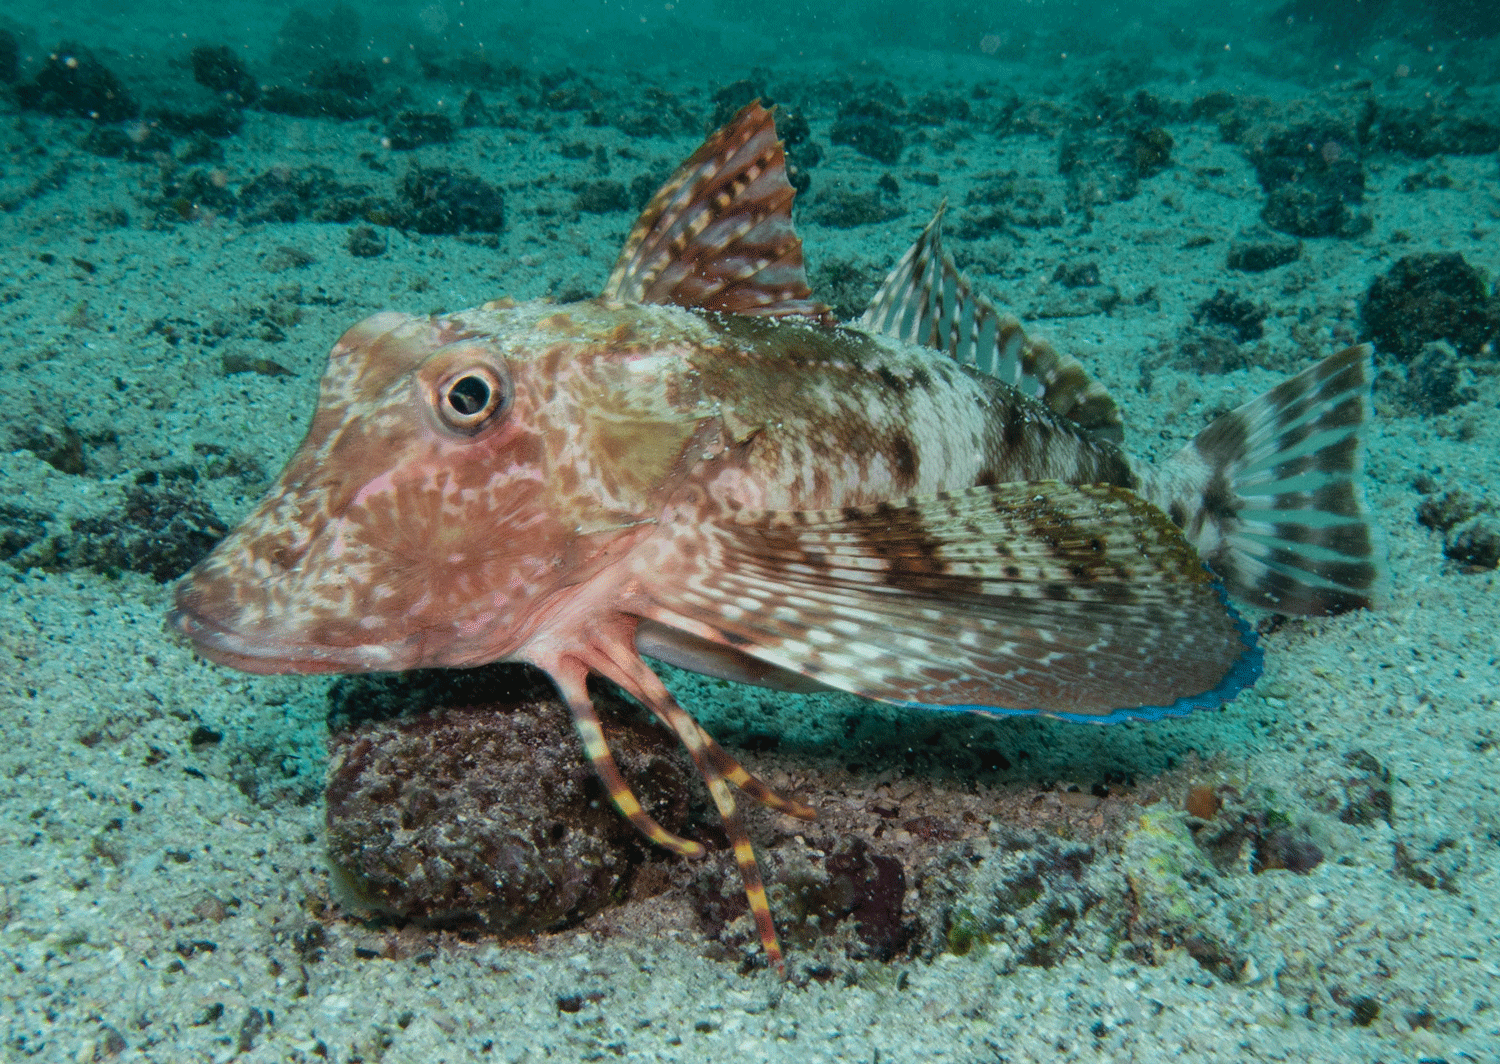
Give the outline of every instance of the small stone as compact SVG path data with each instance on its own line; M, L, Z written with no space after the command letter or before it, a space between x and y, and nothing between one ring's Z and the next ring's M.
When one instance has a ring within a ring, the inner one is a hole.
M1445 556L1472 571L1492 570L1500 566L1500 525L1490 515L1480 515L1466 521L1452 529L1445 539L1444 552Z
M628 210L632 205L630 193L620 181L602 179L586 182L580 187L575 198L575 208L581 211L591 213L603 213Z
M1301 255L1301 242L1269 241L1267 242L1237 243L1232 245L1228 254L1227 264L1228 268L1247 272L1262 272L1285 265L1297 260Z
M401 111L387 125L386 141L393 150L411 150L428 144L447 143L453 141L455 129L452 119L441 113Z
M356 257L378 257L386 252L388 245L387 238L377 229L369 225L360 225L350 230L347 237L346 246L350 254Z

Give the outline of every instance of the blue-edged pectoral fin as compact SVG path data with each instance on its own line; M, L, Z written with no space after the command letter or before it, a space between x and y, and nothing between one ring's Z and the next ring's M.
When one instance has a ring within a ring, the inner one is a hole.
M1228 607L1222 590L1179 530L1162 511L1125 488L1038 482L986 486L931 497L828 511L746 513L705 530L703 541L677 580L655 589L651 620L838 689L900 704L995 713L1033 713L1101 721L1178 715L1228 700L1257 678L1260 659L1252 633Z

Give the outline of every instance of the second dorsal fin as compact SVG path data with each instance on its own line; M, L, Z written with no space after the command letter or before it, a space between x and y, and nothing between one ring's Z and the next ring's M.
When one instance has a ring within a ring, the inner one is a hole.
M1058 353L1050 344L1028 337L1016 317L1001 314L987 299L976 293L941 245L941 222L946 205L942 203L921 235L889 274L858 323L865 330L933 348L1021 390L1102 439L1117 443L1123 440L1123 424L1115 401L1075 358Z
M607 300L653 304L669 304L738 314L780 317L799 316L832 323L829 308L811 299L800 242L792 227L791 208L795 193L786 176L784 150L776 135L772 113L755 100L706 141L659 190L636 221L602 295Z

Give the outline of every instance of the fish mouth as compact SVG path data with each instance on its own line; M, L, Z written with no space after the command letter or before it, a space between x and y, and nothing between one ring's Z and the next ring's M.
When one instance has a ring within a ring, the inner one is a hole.
M413 646L398 644L368 644L343 647L309 643L273 636L245 633L195 611L179 602L167 615L167 628L190 641L195 651L208 661L248 673L265 675L286 674L383 672L403 671L412 667Z

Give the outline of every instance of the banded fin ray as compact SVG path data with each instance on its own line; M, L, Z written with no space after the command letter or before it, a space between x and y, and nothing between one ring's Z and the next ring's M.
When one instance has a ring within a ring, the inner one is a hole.
M1113 397L1073 357L1061 354L1046 342L1028 337L1017 318L1001 314L986 298L974 291L941 243L941 225L947 201L942 202L921 234L890 272L858 322L861 329L936 349L1037 399L1101 439L1117 444L1123 441L1123 421Z
M806 276L801 241L792 227L791 206L796 193L786 178L784 149L776 134L772 113L754 100L688 158L655 195L634 224L601 297L608 301L665 304L738 314L777 317L807 317L832 325L830 308L812 299Z
M1190 494L1180 494L1166 505L1182 517L1187 537L1237 600L1287 614L1318 615L1371 606L1384 577L1359 481L1362 452L1359 432L1370 414L1371 346L1360 345L1340 351L1213 422L1162 469L1163 481L1194 485Z
M1177 715L1227 700L1259 674L1254 638L1226 605L1221 591L1180 533L1158 510L1129 491L1109 486L1039 482L980 487L919 499L826 511L748 512L706 529L680 583L652 589L654 604L641 611L650 620L851 693L905 705L995 713L1038 713L1098 722Z

